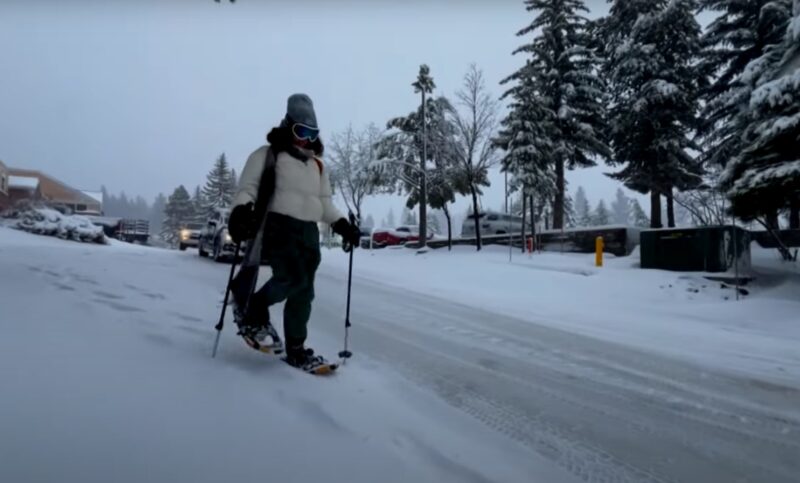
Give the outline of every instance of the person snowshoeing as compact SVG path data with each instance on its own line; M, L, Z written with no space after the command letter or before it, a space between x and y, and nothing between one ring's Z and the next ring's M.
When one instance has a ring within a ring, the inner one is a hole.
M353 249L358 246L360 235L359 227L351 224L333 204L329 176L321 158L324 150L312 101L306 94L294 94L288 98L286 115L278 127L273 128L267 136L268 145L262 146L250 155L242 172L229 219L228 232L235 242L248 242L242 266L232 284L235 320L240 334L250 347L267 352L280 353L284 350L280 337L270 322L269 306L284 301L285 362L309 372L328 362L305 345L314 292L315 274L321 259L318 222L329 223L334 232L342 236L346 248ZM272 276L260 289L255 290L262 252L272 270Z

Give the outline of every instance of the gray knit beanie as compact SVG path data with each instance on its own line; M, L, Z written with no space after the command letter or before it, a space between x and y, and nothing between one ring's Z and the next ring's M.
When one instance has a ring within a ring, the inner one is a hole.
M314 128L318 128L317 121L312 101L308 95L304 94L294 94L288 97L286 118L284 124L298 123L306 125Z

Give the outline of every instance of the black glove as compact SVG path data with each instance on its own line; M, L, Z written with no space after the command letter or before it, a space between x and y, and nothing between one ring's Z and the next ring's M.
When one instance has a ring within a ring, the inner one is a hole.
M254 238L258 229L258 221L256 218L253 202L246 203L248 204L235 206L229 217L228 228L228 232L234 242L239 243Z
M343 239L345 251L349 251L359 246L361 234L360 230L358 226L350 223L347 219L342 218L331 225L332 228L335 233L340 235Z

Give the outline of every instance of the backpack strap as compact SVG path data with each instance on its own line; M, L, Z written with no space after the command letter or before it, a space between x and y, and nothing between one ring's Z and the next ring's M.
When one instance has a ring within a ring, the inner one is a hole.
M275 174L276 158L272 146L268 146L265 152L265 158L264 167L259 184L259 190L254 207L255 211L256 219L261 220L265 217L268 206L275 191Z
M316 156L313 157L313 158L316 163L319 170L321 176L323 174L324 168L322 161Z

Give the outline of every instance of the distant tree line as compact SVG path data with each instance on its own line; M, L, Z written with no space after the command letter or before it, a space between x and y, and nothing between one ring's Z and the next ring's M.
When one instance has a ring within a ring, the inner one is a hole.
M145 219L149 221L151 234L156 234L166 243L176 245L181 229L191 224L203 224L215 209L229 207L233 199L237 183L236 171L229 166L224 152L217 158L207 176L204 187L197 186L191 195L184 185L177 186L168 197L160 193L150 205L141 195L131 199L123 192L118 195L110 194L103 186L104 215L112 217Z

